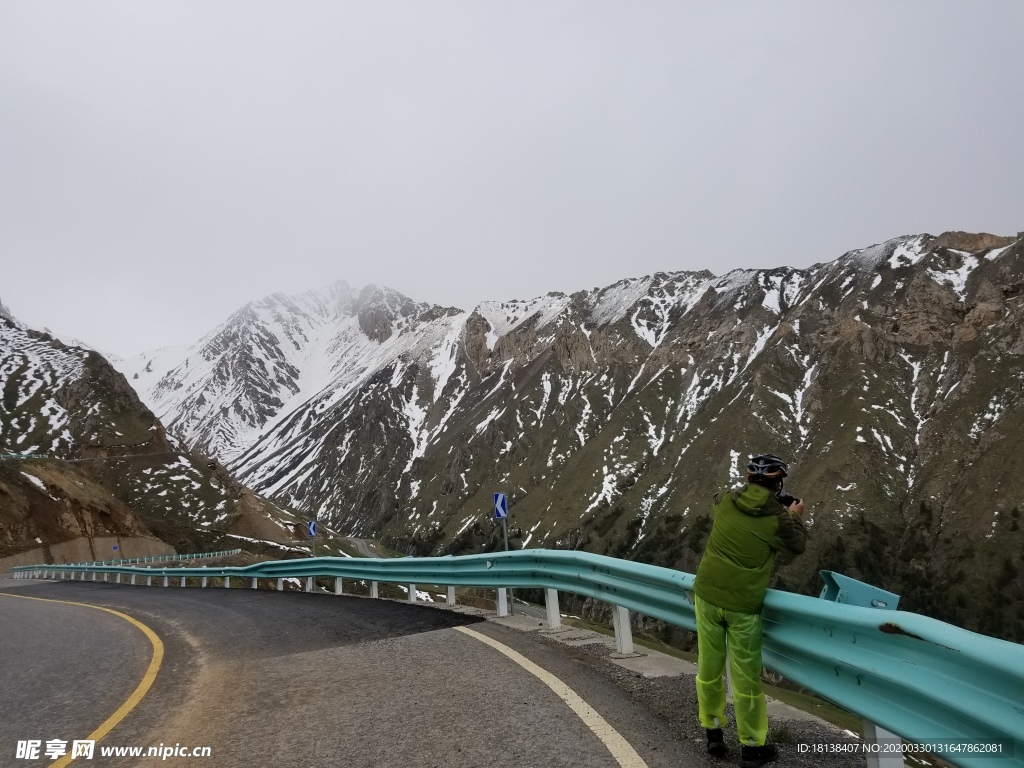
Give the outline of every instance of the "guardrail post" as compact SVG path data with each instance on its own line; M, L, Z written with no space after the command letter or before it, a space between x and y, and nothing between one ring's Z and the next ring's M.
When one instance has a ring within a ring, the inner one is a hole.
M185 587L187 586L186 581L187 581L187 577L183 575L180 579L180 587L184 588Z
M306 579L305 592L309 593L313 591L313 577L308 575Z
M869 752L866 757L867 768L904 768L905 764L901 751L902 739L898 736L864 719L864 738L866 743L873 743L897 745L888 747L893 752Z
M506 588L497 588L497 617L504 617L508 616L508 609L507 592Z
M230 588L230 576L225 576L224 579L224 583L223 585L225 589Z
M450 607L456 605L455 585L449 585L446 590L446 605Z
M147 581L146 585L148 586L152 586L152 575L147 575Z
M276 586L276 590L279 591L283 591L284 589L284 579L282 578L278 578L277 581Z
M545 595L546 618L549 629L555 629L561 627L558 593L556 589L545 588Z
M103 574L103 581L106 583L108 580L108 574L109 573L105 572Z
M204 575L204 576L201 577L201 588L206 588L208 584L208 577Z
M252 577L251 582L251 589L257 589L257 577Z
M901 596L832 571L819 571L825 585L819 597L834 602L863 607L868 607L884 610L896 610ZM865 719L863 725L865 742L876 742L880 744L902 744L902 739L897 735ZM900 750L889 753L869 752L866 760L868 768L902 768L905 764Z
M115 580L116 585L121 583L121 574L117 572Z
M370 588L370 598L376 598L379 596L378 583L377 581L371 581Z
M408 603L417 603L417 593L416 584L408 584Z
M135 581L136 575L133 573L130 578L130 583L131 585L135 585Z
M165 575L163 578L163 586L168 588L169 584L169 577Z
M92 578L91 580L95 582L97 580L96 575L97 577L97 573L96 571L92 571Z
M628 655L634 653L634 649L631 630L629 612L627 609L617 605L613 605L613 623L615 634L617 651L619 654Z
M343 580L340 576L335 578L334 593L336 595L343 595Z

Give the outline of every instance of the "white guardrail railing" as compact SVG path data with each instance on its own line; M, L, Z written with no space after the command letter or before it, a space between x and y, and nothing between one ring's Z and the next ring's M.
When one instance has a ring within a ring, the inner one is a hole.
M110 565L124 565L196 560L217 558L236 555L241 553L241 549L228 550L213 552L165 555L133 558L125 558L75 563L61 564L61 567L93 566ZM26 566L20 566L23 570Z
M1024 767L1024 646L984 636L917 614L892 610L898 597L837 574L823 572L828 586L820 599L770 589L763 609L765 666L914 744L937 745L933 753L963 768ZM334 578L334 593L342 594L344 578L369 582L371 597L376 597L379 582L408 585L410 601L416 602L417 584L447 586L447 602L454 605L456 585L497 588L499 612L504 611L506 588L545 589L549 625L559 625L558 591L565 591L611 603L618 647L624 654L632 651L629 610L690 629L696 629L691 594L693 574L583 552L534 549L457 557L371 559L327 557L263 562L245 567L137 568L123 565L23 566L12 569L18 578L110 578L119 583L171 583L208 585L213 578L230 588L232 579L247 580L252 589L267 581L282 591L285 579L306 579L306 591L313 591L315 578Z

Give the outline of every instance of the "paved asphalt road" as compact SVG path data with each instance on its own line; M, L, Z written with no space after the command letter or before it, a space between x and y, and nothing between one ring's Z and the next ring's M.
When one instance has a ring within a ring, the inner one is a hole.
M373 766L418 767L577 766L591 768L618 766L606 747L571 709L537 678L489 646L452 628L463 624L506 644L566 683L623 735L650 767L710 765L693 743L654 717L609 678L541 638L453 612L383 600L290 592L133 586L85 582L26 583L0 580L0 592L101 605L127 613L151 627L163 641L166 656L152 689L101 744L114 746L172 744L212 747L213 758L169 758L167 764L199 764L221 768ZM18 739L82 739L118 708L144 674L153 650L141 631L111 614L77 606L0 597L0 765L50 765L50 760L12 760ZM102 758L97 754L92 766L156 765L159 760Z

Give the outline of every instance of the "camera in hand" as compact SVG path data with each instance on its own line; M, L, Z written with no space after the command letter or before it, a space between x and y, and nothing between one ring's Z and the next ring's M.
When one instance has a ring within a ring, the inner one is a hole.
M783 491L781 491L776 495L776 499L787 509L792 505L799 502L799 498Z

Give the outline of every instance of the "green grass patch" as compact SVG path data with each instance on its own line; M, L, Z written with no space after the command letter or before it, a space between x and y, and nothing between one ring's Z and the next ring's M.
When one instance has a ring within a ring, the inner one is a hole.
M839 727L861 735L863 728L862 719L858 716L810 693L794 691L764 683L764 690L767 695L793 707L814 715Z

